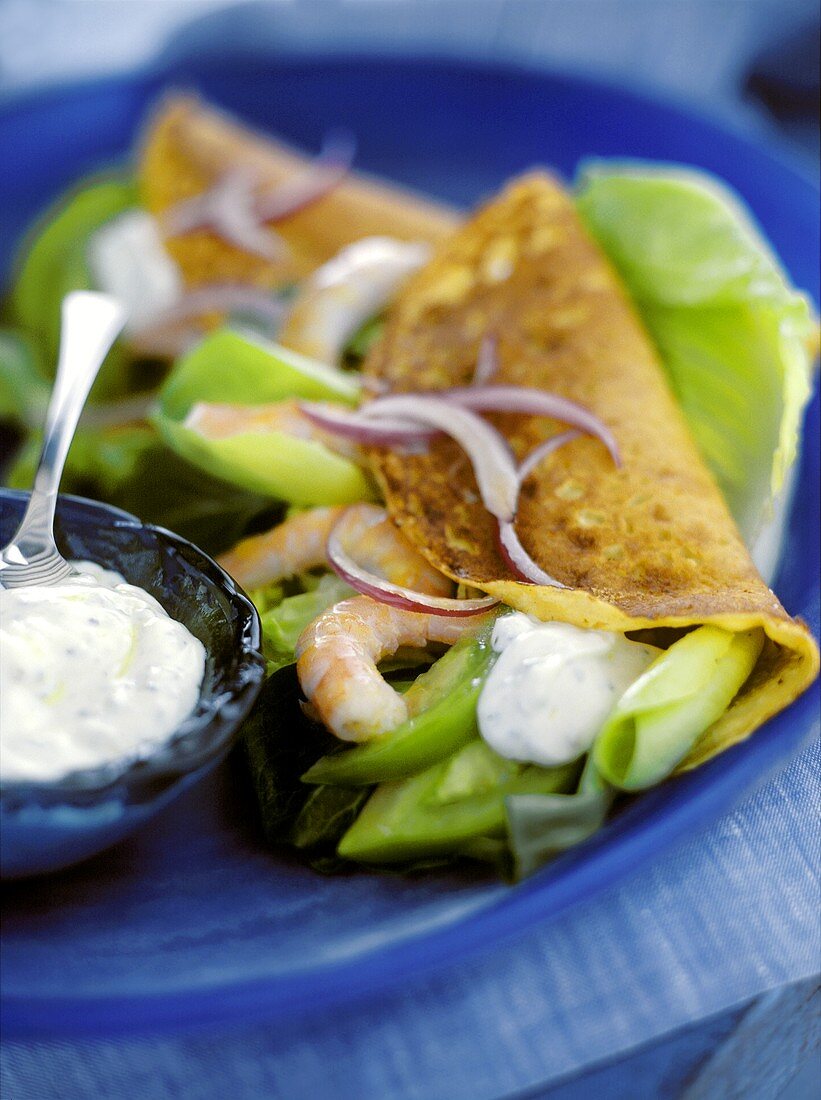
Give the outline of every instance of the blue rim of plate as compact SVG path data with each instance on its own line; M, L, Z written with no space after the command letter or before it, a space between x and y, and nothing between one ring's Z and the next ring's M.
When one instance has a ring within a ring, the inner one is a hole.
M322 1008L374 994L400 981L457 961L476 950L498 946L537 923L552 920L618 884L707 827L765 781L817 734L819 702L819 683L749 739L698 769L643 795L625 809L594 838L477 911L441 928L424 930L369 951L366 966L362 958L300 967L274 978L222 983L142 996L4 998L0 1010L0 1024L11 1034L114 1032L133 1029L180 1028L230 1022L242 1022ZM280 65L346 64L417 65L481 74L510 74L536 82L562 81L583 93L617 97L638 109L659 111L707 134L714 141L730 140L790 177L800 187L818 191L814 180L788 156L786 149L736 123L711 119L702 110L655 91L580 73L510 64L489 64L414 57L389 58L366 54L276 58ZM165 79L179 84L178 67L150 66L129 76L97 79L16 97L0 105L0 117L68 95ZM812 488L819 483L819 453L811 442L819 438L819 397L817 391L807 415L798 485ZM810 626L818 632L818 583L808 595ZM811 535L817 517L817 508L801 526ZM215 59L215 65L236 63L236 56ZM811 542L807 555L818 558L817 543ZM796 522L797 509L792 508L791 525ZM654 827L642 827L649 816ZM182 79L192 79L184 67Z

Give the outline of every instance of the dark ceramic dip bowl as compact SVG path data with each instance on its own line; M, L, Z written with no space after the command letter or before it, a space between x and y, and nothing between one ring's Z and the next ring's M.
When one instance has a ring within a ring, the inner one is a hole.
M59 499L55 526L58 544L66 558L90 560L122 574L129 583L142 587L204 644L207 665L196 708L170 738L148 758L74 772L54 782L11 782L0 785L0 867L3 877L25 877L63 868L101 851L126 837L225 758L265 679L258 618L254 605L214 561L186 540L113 507L77 497L64 496ZM28 494L0 488L0 546L11 539L22 516Z

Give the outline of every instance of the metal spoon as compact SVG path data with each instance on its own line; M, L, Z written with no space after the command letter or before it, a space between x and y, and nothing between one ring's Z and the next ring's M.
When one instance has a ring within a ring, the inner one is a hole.
M13 539L0 553L0 587L15 588L27 585L53 585L78 573L61 555L54 540L53 524L59 484L69 447L91 386L107 353L123 326L126 315L118 300L101 293L78 291L67 295L62 304L60 348L57 372L47 413L43 446L30 499L21 523Z

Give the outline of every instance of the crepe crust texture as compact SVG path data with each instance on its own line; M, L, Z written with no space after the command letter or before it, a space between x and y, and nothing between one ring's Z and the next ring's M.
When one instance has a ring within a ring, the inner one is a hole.
M584 404L612 429L624 460L618 469L602 443L590 437L578 438L549 456L524 483L515 527L523 544L539 565L567 588L518 583L499 554L495 522L483 507L468 458L457 444L440 436L419 456L374 450L371 460L393 518L413 544L445 574L494 595L508 605L541 618L618 631L711 624L736 632L762 626L769 640L750 679L725 715L705 734L683 766L692 767L742 739L799 695L818 674L818 650L804 623L791 618L757 572L714 479L701 458L654 349L613 269L584 229L569 196L554 178L536 171L517 180L439 246L431 262L408 282L391 309L383 336L369 354L365 372L400 393L471 384L482 338L496 339L499 370L493 381L538 388ZM501 415L492 417L519 459L562 426L541 418Z
M390 235L405 240L438 241L457 225L457 212L400 188L353 173L325 197L277 223L275 228L287 247L276 261L267 260L230 245L206 229L168 239L167 246L189 286L219 282L239 282L275 290L304 277L348 244L371 235ZM310 169L310 158L275 140L259 136L218 111L201 103L195 96L171 93L159 102L143 134L138 159L138 172L143 203L152 214L159 216L179 202L204 192L229 169L245 168L261 191L295 179Z

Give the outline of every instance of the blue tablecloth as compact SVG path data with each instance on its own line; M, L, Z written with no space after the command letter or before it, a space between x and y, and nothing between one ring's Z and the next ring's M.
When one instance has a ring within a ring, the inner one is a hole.
M805 1007L819 970L818 804L821 751L816 743L758 793L705 834L615 890L507 946L370 1001L272 1027L263 1020L250 1028L104 1040L6 1041L3 1051L2 1095L12 1100L184 1097L188 1100L326 1097L479 1100L516 1095L570 1078L567 1097L595 1095L590 1078L577 1075L614 1060L621 1064L599 1071L601 1096L775 1097L807 1055L811 1024Z
M174 1097L199 1098L408 1097L478 1100L516 1095L594 1096L777 1097L812 1050L811 998L821 967L818 866L819 747L816 743L739 808L698 838L614 890L511 943L372 1000L272 1027L263 1020L243 1029L98 1039L16 1040L4 1043L0 1092L11 1100ZM738 110L737 76L777 16L781 26L796 24L813 9L805 0L666 3L486 1L309 0L238 12L229 20L208 14L213 0L126 6L83 2L55 6L34 0L8 0L0 10L0 92L89 72L136 64L161 47L171 29L190 15L206 13L203 28L186 31L189 45L219 33L261 39L276 8L276 32L270 42L288 47L434 49L484 56L581 63L710 99L715 110Z

